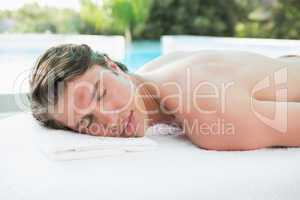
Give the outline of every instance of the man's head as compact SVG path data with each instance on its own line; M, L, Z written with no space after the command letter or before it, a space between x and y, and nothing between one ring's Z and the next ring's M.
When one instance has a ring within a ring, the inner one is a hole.
M145 107L142 99L135 98L136 88L132 81L132 77L125 65L112 60L106 55L94 51L87 45L65 44L48 49L38 60L33 70L30 82L30 99L33 116L45 126L58 129L68 129L84 133L95 135L118 136L142 136L144 133L144 122L147 117L144 113Z

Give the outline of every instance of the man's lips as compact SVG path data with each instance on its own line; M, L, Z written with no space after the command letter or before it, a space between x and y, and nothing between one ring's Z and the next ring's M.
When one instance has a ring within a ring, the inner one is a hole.
M132 126L132 122L133 114L134 113L133 110L131 110L129 115L126 120L124 124L125 124L124 128L121 135L124 136L128 136L128 135L129 126ZM133 132L131 131L129 131L129 132Z

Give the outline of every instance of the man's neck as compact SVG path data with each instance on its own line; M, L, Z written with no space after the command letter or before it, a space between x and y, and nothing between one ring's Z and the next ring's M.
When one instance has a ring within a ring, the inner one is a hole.
M132 75L135 80L134 82L138 85L140 90L139 92L143 99L144 104L147 111L147 113L149 120L149 126L154 125L160 123L164 123L168 124L173 123L174 119L174 115L173 115L163 112L164 108L164 107L161 103L159 94L159 87L156 86L154 82L147 81L140 76L133 74L135 75Z

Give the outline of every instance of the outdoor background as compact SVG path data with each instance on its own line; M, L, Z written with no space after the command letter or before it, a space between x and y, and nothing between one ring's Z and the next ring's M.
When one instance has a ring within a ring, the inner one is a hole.
M248 37L279 38L300 39L300 0L101 0L78 0L75 7L70 0L68 9L68 0L61 6L58 0L55 8L53 4L40 4L34 1L28 1L24 4L13 10L5 10L5 4L0 11L0 33L9 32L27 33L31 32L44 33L68 33L91 34L126 34L128 40L132 36L133 39L158 39L162 35L187 34L221 36Z
M182 35L184 34L195 35L238 37L273 38L296 39L300 38L300 0L64 0L60 1L52 0L11 0L1 4L0 12L0 33L27 33L80 34L103 35L125 35L128 46L125 59L121 60L132 69L136 69L146 62L160 55L161 54L159 38L163 35ZM7 51L0 49L0 58L2 53Z

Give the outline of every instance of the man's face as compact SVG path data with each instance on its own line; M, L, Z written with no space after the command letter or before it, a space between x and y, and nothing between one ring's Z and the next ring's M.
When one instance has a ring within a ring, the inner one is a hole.
M144 132L148 125L147 120L147 116L144 103L136 87L130 78L130 76L118 68L110 69L105 68L98 65L94 65L83 74L69 81L63 86L58 85L59 89L63 88L63 91L59 97L58 102L52 115L58 121L75 131L87 134L100 136L123 137L134 137L143 136Z

